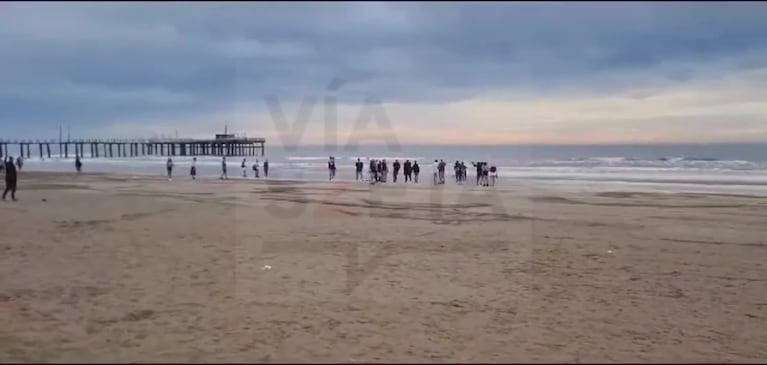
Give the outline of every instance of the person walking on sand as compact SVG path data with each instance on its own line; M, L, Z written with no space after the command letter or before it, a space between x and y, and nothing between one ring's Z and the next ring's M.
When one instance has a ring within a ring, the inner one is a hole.
M417 161L414 161L413 166L413 177L414 183L416 183L417 184L419 180L420 166L419 166Z
M361 161L359 157L355 164L355 181L363 181L363 171L364 165Z
M168 158L166 162L166 166L168 181L171 181L172 179L172 172L173 166L174 166L171 158Z
M82 168L82 164L81 160L79 156L76 156L75 164L76 170L78 174L81 173Z
M403 170L404 180L406 184L409 180L410 181L412 182L412 165L410 161L406 160L403 166Z
M268 160L265 160L263 166L265 177L265 178L268 177L269 164Z
M196 170L196 164L197 160L194 156L190 170L190 174L193 180L197 179L196 178L197 171Z
M11 197L13 201L16 201L17 175L17 171L12 156L9 156L7 160L3 161L5 172L5 179L6 187L3 193L2 198L5 202L8 192L11 192Z
M242 176L243 178L247 178L247 167L246 160L244 157L241 163Z
M223 157L222 158L222 174L220 178L222 180L228 180L227 169L227 165L225 156Z
M393 182L396 183L398 178L399 170L400 172L401 165L399 161L395 159L395 160L393 164Z

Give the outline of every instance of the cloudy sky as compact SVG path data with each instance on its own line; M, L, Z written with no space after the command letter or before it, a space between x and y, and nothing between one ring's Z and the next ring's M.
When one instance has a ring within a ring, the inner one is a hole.
M471 144L735 142L767 140L767 3L458 3L219 3L116 3L5 3L0 3L0 138L57 138L59 125L70 126L73 137L210 136L228 126L237 132L269 138L269 143L346 143L350 138L373 143L393 134L402 143L452 143Z

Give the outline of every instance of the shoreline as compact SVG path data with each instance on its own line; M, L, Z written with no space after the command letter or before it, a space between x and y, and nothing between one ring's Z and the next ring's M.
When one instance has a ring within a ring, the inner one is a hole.
M676 194L698 194L767 197L767 186L759 183L743 184L732 182L718 184L701 182L689 183L688 181L668 180L661 182L656 181L592 180L571 179L564 177L555 179L545 178L541 179L504 177L499 178L496 186L484 187L476 185L471 175L465 184L457 184L447 176L446 184L432 185L430 175L426 182L422 174L420 183L389 182L372 184L368 181L357 181L350 178L337 178L332 181L316 178L268 177L253 178L252 175L246 178L233 174L227 181L211 176L199 176L194 180L187 173L173 178L173 182L193 181L219 181L247 183L271 182L302 184L336 184L398 188L437 189L459 190L464 189L489 190L510 189L549 191L567 193L579 192L586 193L613 192L657 193ZM80 176L99 176L138 180L167 181L167 177L161 174L104 172L83 172ZM78 176L76 172L33 170L23 170L19 175L19 191L23 189L23 175L74 177Z

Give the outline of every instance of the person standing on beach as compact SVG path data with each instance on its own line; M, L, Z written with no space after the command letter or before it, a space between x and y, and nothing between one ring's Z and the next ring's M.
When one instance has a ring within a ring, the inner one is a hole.
M18 171L21 171L23 166L23 160L22 156L19 156L16 161L16 164L18 168Z
M385 159L383 159L382 162L382 182L386 183L388 178L388 165Z
M265 160L263 167L265 175L265 178L268 177L268 173L269 165L268 160Z
M328 163L329 179L330 180L332 181L334 179L336 170L334 157L332 155L329 159Z
M252 168L254 172L254 178L259 178L259 163L258 158L255 163L252 166Z
M7 193L11 191L11 196L13 201L17 200L15 195L17 186L17 173L12 156L9 156L7 160L3 161L4 167L6 171L5 174L5 179L6 187L2 196L2 200L6 200Z
M223 157L222 158L222 174L220 178L221 180L225 180L224 179L228 180L227 171L227 165L225 156Z
M166 166L168 181L171 181L172 179L172 172L173 166L174 166L171 158L168 158L166 162Z
M468 171L467 167L464 162L461 162L462 178L463 181L466 182L468 177Z
M396 160L395 161L393 164L393 182L396 183L398 178L399 171L401 167L400 161Z
M405 182L406 183L409 181L413 182L412 181L412 165L410 161L406 160L403 167L403 171Z
M489 186L489 168L486 162L482 164L482 182L485 187Z
M76 156L75 165L77 173L81 173L82 165L82 164L81 160L79 156Z
M197 179L196 178L197 171L196 170L196 161L197 161L196 157L194 157L192 163L190 170L190 174L193 180Z
M420 166L419 166L417 161L414 161L413 166L413 177L414 183L416 183L417 184L419 180Z
M439 164L438 160L435 159L433 164L432 165L433 185L437 185L439 182Z
M243 178L247 178L247 167L246 160L244 157L241 163L241 167L242 173Z
M377 163L375 159L369 159L369 168L370 180L372 184L376 184L374 183L377 182Z
M355 165L355 181L362 181L363 179L363 171L364 165L361 161L359 157L356 162Z
M482 163L480 162L472 162L472 165L475 166L476 170L476 185L480 185L480 181L482 176Z
M497 168L495 165L491 165L489 170L490 172L490 176L491 186L495 186L498 175Z

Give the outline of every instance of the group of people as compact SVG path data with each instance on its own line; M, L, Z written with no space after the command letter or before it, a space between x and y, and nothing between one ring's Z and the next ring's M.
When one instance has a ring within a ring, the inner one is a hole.
M228 180L227 165L226 157L222 157L221 164L221 171L220 180ZM172 159L168 157L166 164L167 177L169 181L172 180L173 169L175 165ZM194 181L196 180L197 172L197 158L194 156L190 169L190 175ZM258 159L252 165L253 175L255 179L260 177L259 171L260 165ZM243 179L248 177L247 170L247 159L243 158L241 163L242 175ZM269 165L268 159L263 162L263 172L265 177L268 177Z
M406 160L402 165L399 160L395 160L392 166L392 179L395 184L398 180L400 171L402 169L405 182L413 182L418 183L418 178L420 171L420 167L417 161ZM389 168L386 159L369 159L369 180L372 184L379 183L386 183L389 175ZM496 167L485 162L471 162L477 169L477 185L488 186L494 186L498 176ZM433 184L438 185L445 184L446 178L446 163L442 160L435 160L432 166L433 172ZM468 166L463 162L455 161L454 168L455 179L457 184L464 184L468 179ZM355 164L355 181L364 181L363 173L365 164L358 158ZM335 178L336 171L335 160L332 156L328 163L328 167L331 181Z
M498 171L496 165L490 165L486 162L472 162L472 164L476 169L476 173L477 185L486 186L494 186L498 177Z
M406 160L404 164L400 164L399 160L395 160L392 165L392 179L395 184L398 180L400 170L402 170L405 182L418 182L418 176L420 172L420 167L417 162L410 163L410 160ZM386 183L389 175L389 167L387 161L384 159L379 160L375 159L370 159L369 164L369 172L371 184L380 183ZM364 181L363 174L364 164L358 157L355 167L356 173L355 180L360 181Z

